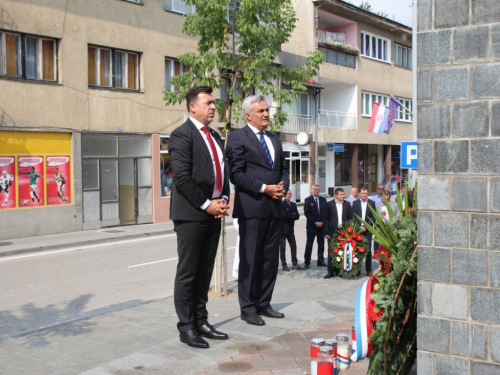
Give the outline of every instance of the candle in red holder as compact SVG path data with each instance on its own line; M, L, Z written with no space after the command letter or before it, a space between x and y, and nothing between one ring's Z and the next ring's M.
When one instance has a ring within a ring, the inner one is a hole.
M321 346L319 349L317 362L317 375L334 375L334 367L335 369L334 363L333 348L329 346Z
M317 361L319 350L320 347L324 345L325 340L322 338L313 338L311 341L311 375L317 375Z
M336 375L337 375L337 362L336 364L337 358L337 341L334 339L326 339L325 342L325 346L328 346L332 348L333 352L333 356L334 360L333 365L334 363L334 370L333 374Z

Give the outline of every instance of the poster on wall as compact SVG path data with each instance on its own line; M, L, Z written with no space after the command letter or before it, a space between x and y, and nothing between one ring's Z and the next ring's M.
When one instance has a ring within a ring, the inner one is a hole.
M0 209L11 208L16 208L16 192L14 179L15 173L15 156L0 156L0 203Z
M47 205L58 205L71 203L70 166L70 156L65 155L63 156L46 156L46 179L47 201Z
M18 177L19 207L44 206L44 186L45 188L43 173L43 156L18 156Z

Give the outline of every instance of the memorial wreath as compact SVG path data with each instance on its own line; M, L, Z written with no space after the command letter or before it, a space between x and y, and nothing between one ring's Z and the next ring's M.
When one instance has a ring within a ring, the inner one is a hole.
M361 227L352 221L344 222L342 226L338 228L330 242L330 247L329 251L332 259L332 266L338 270L340 274L344 277L358 274L361 270L363 262L367 255L367 252L370 251L370 245L363 235Z

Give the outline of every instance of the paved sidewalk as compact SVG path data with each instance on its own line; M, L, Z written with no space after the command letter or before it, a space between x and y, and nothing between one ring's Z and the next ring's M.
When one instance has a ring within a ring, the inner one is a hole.
M325 268L312 266L309 270L284 272L280 269L272 306L286 314L285 319L265 319L266 325L262 327L248 325L240 319L235 281L229 284L230 296L226 298L209 300L210 323L230 336L230 340L210 341L210 349L194 349L180 343L176 326L177 319L172 298L153 301L103 314L46 328L20 336L9 338L0 342L0 375L63 374L107 375L112 374L170 374L174 375L237 374L255 375L274 374L290 375L310 373L310 339L314 337L334 338L338 332L350 335L354 315L354 302L357 288L367 277L356 280L332 279L324 280ZM172 233L172 223L163 223L115 228L13 240L0 242L0 256L18 255L35 251L42 251ZM366 375L368 359L354 364L344 375Z

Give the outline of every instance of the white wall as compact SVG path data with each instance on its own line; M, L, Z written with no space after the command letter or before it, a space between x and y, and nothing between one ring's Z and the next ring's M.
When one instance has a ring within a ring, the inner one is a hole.
M320 109L340 112L353 113L357 113L357 85L346 84L338 82L338 83L325 84L325 88L321 95L321 104Z

